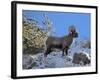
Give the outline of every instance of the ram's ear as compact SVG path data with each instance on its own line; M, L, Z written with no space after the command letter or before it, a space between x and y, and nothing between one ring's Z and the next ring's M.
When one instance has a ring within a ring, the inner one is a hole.
M70 28L68 29L69 33L76 32L76 30L74 26L73 25L68 27Z

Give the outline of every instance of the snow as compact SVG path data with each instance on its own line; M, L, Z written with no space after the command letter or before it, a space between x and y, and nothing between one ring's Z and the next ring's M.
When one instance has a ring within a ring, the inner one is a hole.
M44 54L43 53L39 53L35 55L27 55L23 54L23 69L37 69L52 68L57 68L72 67L77 67L75 66L79 67L86 66L90 66L91 63L86 65L80 64L76 64L72 63L73 57L74 54L77 53L81 53L79 52L86 54L86 55L88 58L88 59L92 58L90 56L91 52L89 51L92 51L88 48L84 48L80 47L83 45L79 42L81 41L77 41L77 44L75 44L75 40L74 42L70 48L68 52L68 55L66 56L62 56L62 51L54 51L47 55L46 62L45 61ZM82 43L84 42L85 44L84 39Z

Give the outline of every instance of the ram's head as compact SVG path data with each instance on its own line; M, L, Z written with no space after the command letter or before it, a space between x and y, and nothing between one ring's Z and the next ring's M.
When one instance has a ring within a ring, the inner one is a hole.
M70 26L69 29L69 33L72 34L73 37L76 38L78 37L78 34L75 27L74 26Z

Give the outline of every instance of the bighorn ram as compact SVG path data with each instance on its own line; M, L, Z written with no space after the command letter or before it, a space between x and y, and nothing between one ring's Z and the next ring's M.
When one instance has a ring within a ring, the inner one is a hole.
M47 48L44 54L45 57L51 52L55 49L53 48L56 48L62 50L63 54L62 52L62 56L64 56L64 52L66 52L66 56L68 54L68 50L73 41L73 38L77 38L78 36L78 32L77 34L76 30L74 26L70 26L69 29L69 34L65 36L61 37L57 37L49 36L46 42L46 46Z

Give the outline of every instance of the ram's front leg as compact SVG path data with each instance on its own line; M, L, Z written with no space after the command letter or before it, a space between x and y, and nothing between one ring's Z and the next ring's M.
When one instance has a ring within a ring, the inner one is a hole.
M64 49L62 51L62 57L65 56L69 55L68 54L68 48Z
M64 57L64 49L62 49L62 57Z
M68 48L65 49L66 57L68 54Z
M65 48L66 57L68 54L69 47L67 45Z

